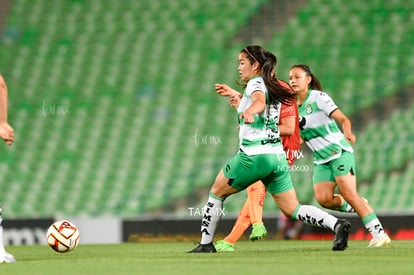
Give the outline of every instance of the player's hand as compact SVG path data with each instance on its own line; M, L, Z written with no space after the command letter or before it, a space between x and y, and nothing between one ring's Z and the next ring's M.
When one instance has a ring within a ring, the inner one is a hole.
M244 124L250 124L254 123L254 115L248 112L242 112L244 113L240 114L240 119L244 119Z
M218 94L222 96L232 96L239 95L240 93L236 91L229 86L225 84L215 84L215 89Z
M7 123L3 123L1 124L0 125L0 138L4 140L8 145L12 145L12 144L14 140L14 131L12 127Z
M344 135L347 141L353 145L354 143L355 145L356 140L356 136L354 134L350 133L348 134L346 134Z
M229 100L228 99L228 104L233 107L238 108L238 107L240 103L241 99L239 95L234 95L236 96L231 96Z

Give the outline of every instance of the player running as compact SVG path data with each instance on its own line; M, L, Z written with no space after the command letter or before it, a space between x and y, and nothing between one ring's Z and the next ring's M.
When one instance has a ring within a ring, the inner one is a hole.
M230 233L222 240L217 241L215 245L217 251L234 251L234 245L251 225L252 229L249 237L252 241L259 240L267 235L267 231L262 219L263 213L263 206L266 193L266 189L262 182L258 181L247 188L247 198ZM299 130L298 109L296 103L292 101L291 104L281 104L281 108L279 122L280 133L283 147L289 166L292 166L296 158L298 150L300 149L300 137ZM243 94L238 92L224 84L215 84L216 92L222 96L230 96L229 104L237 109ZM278 79L279 84L293 93L288 83Z
M212 253L216 252L213 241L217 225L221 217L223 202L227 197L244 189L255 182L261 180L283 213L293 219L301 220L308 224L324 228L330 228L335 234L332 250L346 250L351 225L348 220L339 219L314 206L299 204L290 174L289 168L281 142L278 124L280 113L281 102L286 103L294 99L293 95L280 85L272 75L276 64L276 56L259 46L249 46L240 51L238 58L239 62L238 70L241 82L245 89L242 99L238 108L239 120L239 131L240 149L238 153L224 165L223 169L218 174L210 190L208 200L204 208L201 223L201 240L198 246L191 250L190 253Z
M373 235L368 247L377 247L388 246L391 242L382 225L367 200L361 197L357 191L355 160L351 144L355 143L356 139L351 129L351 122L341 111L327 93L323 92L319 81L307 65L301 64L292 66L289 73L289 83L297 95L297 102L299 109L301 138L313 152L315 168L313 178L314 194L317 201L324 207L336 210L346 211L352 207L362 220L365 228ZM337 186L341 195L333 193ZM339 129L336 122L342 126L343 134Z

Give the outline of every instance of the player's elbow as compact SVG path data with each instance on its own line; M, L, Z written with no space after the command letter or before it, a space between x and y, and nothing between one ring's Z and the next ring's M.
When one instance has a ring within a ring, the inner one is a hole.
M4 91L6 88L6 84L2 76L0 74L0 92Z
M293 127L286 127L285 131L285 135L288 136L293 136L295 132L295 128Z

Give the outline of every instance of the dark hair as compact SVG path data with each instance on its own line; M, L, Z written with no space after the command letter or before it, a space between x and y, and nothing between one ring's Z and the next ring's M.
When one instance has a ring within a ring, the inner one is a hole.
M311 76L311 82L309 83L309 87L314 90L316 90L323 91L322 86L320 82L317 77L313 74L308 66L304 64L298 64L291 66L290 70L291 69L296 68L299 68L306 72L307 75Z
M283 87L273 75L274 69L277 63L277 59L274 54L264 49L263 47L255 45L250 45L240 51L241 53L245 53L252 65L253 64L258 61L259 65L260 71L269 94L269 103L281 102L290 105L295 98L295 95L288 91L287 88Z

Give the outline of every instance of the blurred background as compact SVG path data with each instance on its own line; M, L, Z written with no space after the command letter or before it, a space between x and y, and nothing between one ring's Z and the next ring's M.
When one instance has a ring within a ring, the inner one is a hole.
M221 166L237 149L237 122L234 110L227 105L227 100L216 95L213 83L226 83L236 88L238 52L248 44L260 44L278 56L277 76L287 81L290 65L301 63L308 64L338 105L351 120L357 137L356 152L360 194L367 198L380 215L414 213L414 1L398 0L255 0L147 0L0 0L0 72L6 80L9 90L9 121L16 131L15 144L10 148L4 144L0 146L0 199L6 219L36 219L60 217L116 217L121 219L170 217L187 218L204 205L208 190ZM312 196L312 155L302 146L303 154L292 173L301 202L316 204ZM224 207L228 217L237 215L245 199L245 191L226 200ZM265 215L277 215L277 209L269 195L265 201Z

